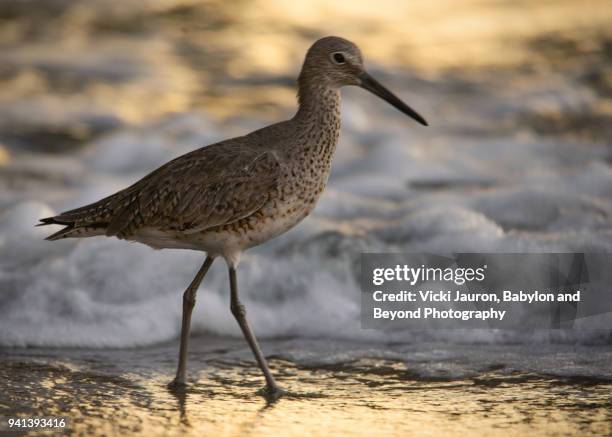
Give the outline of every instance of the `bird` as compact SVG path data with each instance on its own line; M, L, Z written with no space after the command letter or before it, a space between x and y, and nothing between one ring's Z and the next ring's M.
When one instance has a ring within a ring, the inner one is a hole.
M276 398L284 393L272 374L257 339L248 322L244 305L240 301L237 278L237 269L243 252L278 236L294 227L312 212L327 183L341 128L340 88L347 86L360 87L383 99L424 126L429 126L425 119L379 82L366 71L361 50L353 43L341 37L329 36L317 40L307 51L297 82L298 110L292 118L254 131L243 136L229 139L194 150L166 163L130 186L97 202L42 219L38 225L64 225L62 229L45 238L50 240L104 236L142 243L154 249L189 249L206 253L203 263L183 294L181 331L177 372L169 387L178 388L187 386L186 371L190 325L197 291L214 260L220 257L225 260L229 274L230 308L265 379L264 395Z

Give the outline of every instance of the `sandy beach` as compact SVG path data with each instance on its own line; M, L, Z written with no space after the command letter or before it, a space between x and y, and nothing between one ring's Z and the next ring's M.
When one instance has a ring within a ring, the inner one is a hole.
M399 435L432 436L453 434L471 436L512 435L609 435L612 422L612 354L608 347L560 345L507 346L483 345L390 345L308 340L280 340L264 342L273 370L288 394L275 403L269 403L257 393L262 385L262 378L245 345L238 339L200 336L195 338L189 365L192 375L189 388L179 392L168 390L165 385L173 376L176 348L174 344L128 350L29 349L0 351L0 415L59 415L69 417L71 435L132 435L142 433L153 435L299 436L304 435Z

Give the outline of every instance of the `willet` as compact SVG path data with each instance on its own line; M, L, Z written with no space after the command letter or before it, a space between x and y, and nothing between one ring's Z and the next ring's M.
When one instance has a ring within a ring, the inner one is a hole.
M361 52L355 44L338 37L326 37L315 42L307 52L298 81L299 109L293 118L255 131L247 135L219 142L190 152L165 164L128 188L94 203L41 220L39 225L58 224L66 226L46 239L81 238L102 235L143 243L155 249L170 248L191 249L206 252L206 259L183 295L183 311L178 369L172 386L185 385L188 342L191 316L198 287L217 256L223 257L228 265L230 288L230 307L265 378L268 395L278 396L280 390L246 318L245 307L240 303L236 274L241 252L278 236L296 225L312 211L327 182L340 129L340 87L350 85L359 86L375 94L424 125L426 121L365 71Z

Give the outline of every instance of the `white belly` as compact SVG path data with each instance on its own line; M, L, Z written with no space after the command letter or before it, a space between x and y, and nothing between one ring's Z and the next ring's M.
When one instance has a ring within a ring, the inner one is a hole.
M280 208L276 205L271 205L261 210L263 218L254 216L242 220L238 222L244 222L244 226L235 226L231 224L226 227L221 226L193 234L186 234L175 231L167 231L151 228L144 228L138 231L131 240L145 244L155 249L173 248L178 249L187 249L203 251L212 256L223 256L230 265L237 265L242 251L263 243L284 233L302 221L313 209L314 203L309 205L287 206Z

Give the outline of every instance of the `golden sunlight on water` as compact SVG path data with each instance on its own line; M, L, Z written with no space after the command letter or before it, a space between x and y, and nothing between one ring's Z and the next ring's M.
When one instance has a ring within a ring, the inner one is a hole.
M417 435L421 436L456 435L476 436L545 434L550 435L606 434L611 430L610 385L605 383L551 379L527 375L503 375L492 372L468 380L448 381L422 381L410 379L403 364L377 360L361 360L348 366L321 368L299 368L290 363L275 360L272 367L290 394L271 405L255 393L262 381L255 367L217 362L199 374L198 379L186 392L170 392L165 386L169 376L158 374L148 377L130 375L108 376L71 370L64 366L52 367L30 363L11 370L12 365L5 366L8 371L27 370L28 378L20 390L9 386L9 393L16 405L30 396L29 403L40 414L69 416L74 435L131 434L260 436L343 435L365 436L382 435Z
M370 59L390 65L418 68L426 71L437 72L446 68L462 68L478 66L513 65L528 61L530 54L521 43L542 34L562 33L568 36L578 34L588 35L606 30L612 17L612 9L607 1L592 0L581 2L579 8L575 1L535 2L522 0L511 2L486 2L474 0L401 1L393 0L347 2L259 0L252 2L246 2L235 8L237 25L244 33L227 32L222 39L232 45L242 48L242 55L232 65L235 72L250 74L258 70L281 72L296 69L295 61L300 59L309 41L304 41L304 33L335 34L357 40ZM303 32L288 36L286 29L299 29Z
M486 2L474 0L401 1L391 0L349 2L260 0L250 1L228 1L164 0L108 2L72 2L63 6L62 14L41 12L40 17L10 12L0 29L0 36L9 50L3 58L8 63L7 72L20 72L7 75L0 96L0 104L17 104L25 96L36 96L37 107L56 112L74 111L68 119L93 106L99 112L109 111L124 121L137 124L159 115L197 108L222 117L256 114L273 120L291 111L295 104L294 83L306 50L317 37L333 34L352 39L363 49L367 64L406 78L437 79L450 72L508 68L546 69L551 67L540 45L565 46L574 54L589 54L601 49L602 40L609 38L612 9L606 0L535 2L523 0L512 2ZM49 123L62 123L58 114Z
M229 115L239 107L249 108L248 100L261 102L272 99L274 103L285 107L294 105L294 89L285 87L297 76L306 48L318 37L331 34L343 36L358 43L365 55L367 64L387 68L397 73L435 78L450 71L467 71L478 69L520 68L526 66L537 69L548 67L534 53L534 46L541 38L577 42L576 51L586 53L597 51L597 38L609 34L609 23L612 19L612 9L607 1L592 0L578 4L572 1L542 2L519 1L515 2L485 2L473 0L406 1L386 0L374 2L350 2L260 0L252 2L230 3L220 9L227 25L201 31L196 24L187 27L186 34L194 44L214 46L216 51L234 54L226 61L226 73L239 81L244 81L244 87L238 87L238 94L248 93L248 97L238 100L229 99L224 95L218 99L206 93L206 105L219 115ZM257 94L252 94L253 83L249 78L276 76L288 78L282 87L257 88Z

